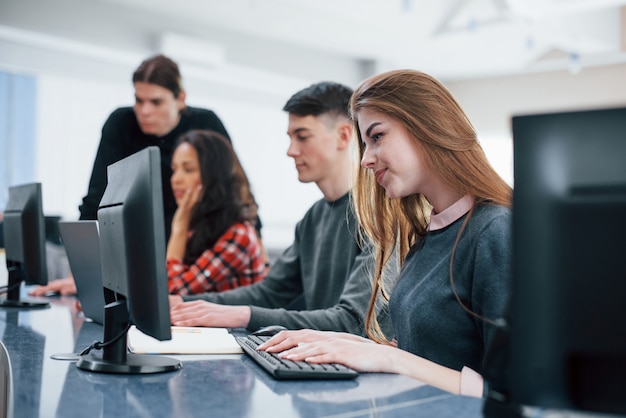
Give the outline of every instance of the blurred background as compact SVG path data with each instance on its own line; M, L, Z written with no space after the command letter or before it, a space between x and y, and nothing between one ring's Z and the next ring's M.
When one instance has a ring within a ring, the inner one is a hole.
M506 180L513 185L510 117L518 114L626 105L626 1L604 0L109 0L0 0L0 212L5 207L7 186L32 181L42 181L45 214L72 220L78 218L78 205L85 194L103 122L114 108L134 104L131 74L143 59L159 51L179 62L190 105L211 108L223 120L251 180L264 224L264 243L271 249L282 249L292 241L295 223L321 194L314 184L300 184L292 161L287 156L287 115L280 110L290 95L316 81L333 80L355 87L366 77L389 69L412 68L430 73L445 83L467 112L492 163Z

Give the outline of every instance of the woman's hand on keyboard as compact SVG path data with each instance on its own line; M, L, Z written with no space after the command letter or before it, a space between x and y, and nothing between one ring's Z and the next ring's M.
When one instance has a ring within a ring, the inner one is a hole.
M366 342L372 342L362 337L347 333L328 331L320 331L307 329L292 331L281 331L259 347L260 350L277 353L290 349L304 343L322 341L331 341L339 339Z
M283 331L266 342L258 349L270 352L280 352L279 356L294 361L305 361L313 363L339 363L362 372L390 371L391 367L388 363L389 349L396 350L394 347L375 343L370 340L351 334L326 331L301 330L297 331Z
M297 346L279 354L280 357L295 361L305 361L311 363L338 363L360 372L394 372L392 362L389 360L393 357L389 350L398 350L394 347L375 343L369 340L364 340L360 341L347 338L340 338L334 339L330 338L320 341L315 341L302 343Z
M268 351L279 352L278 356L294 361L305 361L311 363L338 363L360 372L378 372L403 374L452 393L459 393L461 386L461 372L451 369L397 348L395 340L387 344L380 344L364 338L350 334L324 331L300 330L298 331L283 331L273 337L259 348Z
M325 331L300 330L298 331L283 331L273 337L259 348L268 351L279 352L278 356L294 361L305 361L311 363L338 363L360 372L378 372L403 374L419 380L423 382L453 393L459 393L461 378L461 372L451 369L397 348L395 340L387 344L380 344L364 338L349 334Z

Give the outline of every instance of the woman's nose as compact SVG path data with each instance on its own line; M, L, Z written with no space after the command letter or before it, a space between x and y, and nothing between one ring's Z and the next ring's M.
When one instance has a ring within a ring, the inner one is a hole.
M364 168L372 168L375 161L375 159L373 153L368 149L370 148L366 147L363 153L361 160L361 166Z
M179 182L180 176L179 176L177 171L175 169L172 173L171 178L171 183L173 184L177 184L175 183Z

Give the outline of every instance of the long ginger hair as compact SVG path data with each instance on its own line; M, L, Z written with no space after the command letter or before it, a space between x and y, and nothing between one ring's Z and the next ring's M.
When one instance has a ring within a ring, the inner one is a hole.
M412 70L397 70L380 74L367 79L354 91L350 103L350 111L358 142L359 162L363 157L365 147L358 124L357 114L364 108L382 113L402 123L411 137L422 151L422 156L432 172L450 187L462 195L470 195L474 201L474 208L481 204L493 204L511 207L512 189L497 173L489 163L483 150L478 142L474 128L462 109L452 95L439 81L424 73ZM422 194L414 194L398 199L389 199L384 188L377 183L371 170L358 167L353 194L356 215L364 232L373 243L376 259L374 274L373 290L366 320L367 334L374 340L380 342L387 341L377 321L375 303L380 295L388 301L388 293L385 288L385 268L394 254L401 267L411 247L417 243L426 235L432 206ZM450 262L450 282L453 288L452 267L455 249ZM457 244L463 231L464 225L457 237ZM465 221L469 221L473 208Z

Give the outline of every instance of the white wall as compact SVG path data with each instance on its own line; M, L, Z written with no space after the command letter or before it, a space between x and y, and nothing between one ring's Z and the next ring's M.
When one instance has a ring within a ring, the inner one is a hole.
M44 200L44 211L49 215L60 215L65 219L77 219L79 215L78 206L86 191L100 136L100 130L107 116L114 108L122 103L128 103L133 93L131 87L118 85L111 83L69 78L53 75L42 74L37 77L37 123L36 128L37 144L37 180L42 182L42 189Z
M607 66L583 68L579 74L573 74L563 71L446 83L469 115L477 130L487 133L502 133L510 131L510 119L512 115L532 113L582 109L626 105L626 63Z
M445 83L469 116L476 130L482 145L495 168L509 183L513 184L511 117L515 115L620 106L626 106L626 64L585 68L576 75L565 71Z

